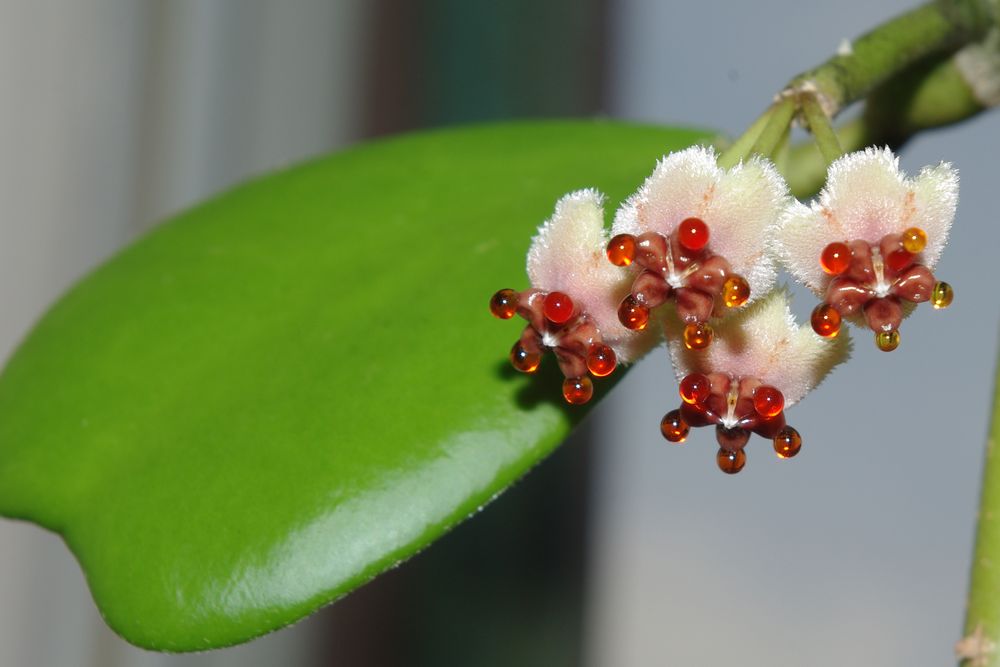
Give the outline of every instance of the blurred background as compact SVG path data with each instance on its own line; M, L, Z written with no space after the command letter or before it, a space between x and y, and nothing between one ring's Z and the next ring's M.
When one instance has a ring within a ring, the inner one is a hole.
M711 433L694 433L685 447L670 447L659 437L657 421L678 402L665 354L655 354L628 376L557 453L483 512L422 554L302 623L236 649L191 656L150 654L125 644L103 625L75 562L57 537L25 524L0 520L0 665L164 666L287 665L941 665L952 661L952 645L960 636L998 329L995 288L987 272L1000 245L995 201L1000 112L913 140L902 160L909 170L948 159L962 172L962 197L956 226L937 273L956 287L955 305L943 314L920 308L904 328L901 350L887 357L860 335L853 360L789 415L806 440L797 459L778 462L760 442L750 446L747 469L731 479L716 470ZM425 127L505 118L596 115L741 132L790 76L825 59L840 42L911 6L907 0L841 0L835 3L613 0L413 0L282 0L0 0L0 352L6 357L44 309L76 279L158 221L242 179L365 139ZM798 291L797 312L806 316L814 299ZM660 149L650 146L650 168Z

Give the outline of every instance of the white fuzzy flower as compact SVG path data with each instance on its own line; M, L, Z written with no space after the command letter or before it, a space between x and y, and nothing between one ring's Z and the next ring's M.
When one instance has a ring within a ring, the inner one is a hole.
M496 316L506 319L517 312L529 322L512 353L512 362L521 371L534 372L545 349L552 350L566 379L563 390L566 401L573 403L585 403L592 395L592 385L587 375L604 376L613 371L617 363L633 361L649 350L657 341L654 333L629 330L620 323L616 306L628 293L632 278L627 271L610 263L606 254L608 235L604 225L603 195L590 189L567 194L557 202L553 216L542 225L531 243L527 258L527 270L532 288L520 293L503 289L495 295L490 306Z
M784 409L796 403L819 384L833 368L848 357L851 345L846 335L831 339L823 339L807 328L798 327L789 309L787 291L774 290L748 308L720 322L716 328L716 341L705 351L692 351L683 345L678 334L682 325L674 316L666 319L671 358L680 383L682 407L664 417L663 434L669 441L682 441L691 426L716 425L717 438L721 447L719 462L726 472L736 472L742 465L742 449L752 432L774 440L775 449L784 457L795 455L801 442L798 433L785 424Z
M830 166L827 183L817 199L809 205L793 202L782 217L777 238L778 254L791 273L824 300L814 315L814 328L820 333L836 335L841 315L863 317L882 349L893 349L898 342L898 326L913 304L929 300L938 308L947 306L952 298L949 285L937 282L932 272L944 247L956 210L958 195L958 173L947 163L925 168L911 180L899 170L898 158L888 149L868 149L839 158Z
M622 320L631 325L644 325L650 309L672 299L682 320L694 327L726 312L726 306L737 307L770 290L776 276L769 243L778 220L789 199L785 182L771 163L758 156L727 171L718 166L716 153L710 148L693 147L664 157L644 184L617 212L612 230L614 247L618 238L635 245L634 256L625 258L624 265L633 261L641 269L632 288L630 304L623 304Z

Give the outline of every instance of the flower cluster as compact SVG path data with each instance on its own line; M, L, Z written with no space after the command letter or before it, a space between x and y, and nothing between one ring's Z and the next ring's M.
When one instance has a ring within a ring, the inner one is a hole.
M922 170L915 179L906 179L889 149L870 149L840 158L830 166L827 184L809 206L792 198L782 177L770 162L758 156L725 171L710 148L696 147L665 156L638 190L616 212L610 232L606 231L602 195L590 189L564 195L532 241L526 264L531 287L521 292L503 288L491 297L490 311L501 320L520 315L527 323L509 355L515 369L535 373L546 351L552 351L564 376L563 396L571 405L589 402L594 392L591 377L606 377L620 364L635 361L665 337L679 384L680 406L664 415L660 431L669 442L684 442L691 427L714 425L718 444L717 464L726 473L736 473L746 464L744 448L752 432L771 440L778 457L790 458L800 451L802 438L785 420L785 410L801 399L849 354L850 342L840 319L872 329L878 348L889 352L899 346L899 324L919 302L930 301L936 309L947 307L953 298L950 285L936 280L932 271L946 242L957 204L958 174L947 163ZM812 329L799 327L789 309L787 290L775 287L778 264L823 299L811 316Z

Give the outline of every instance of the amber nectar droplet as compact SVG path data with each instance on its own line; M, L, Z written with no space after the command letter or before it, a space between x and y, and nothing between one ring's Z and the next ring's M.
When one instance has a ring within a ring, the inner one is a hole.
M529 352L519 342L514 344L510 354L510 359L513 366L516 370L525 373L532 373L536 371L540 364L541 360L541 354Z
M724 283L722 292L723 300L726 306L732 308L736 308L745 304L750 296L750 286L744 278L738 275L731 275Z
M684 402L693 405L701 404L710 397L711 389L711 384L708 377L700 373L693 373L684 377L680 383L679 390L680 396Z
M587 366L590 373L597 377L603 377L609 375L615 370L617 362L616 355L613 349L606 345L599 343L595 343L590 346L587 357Z
M736 474L742 470L746 462L746 455L743 449L732 450L727 450L720 448L717 454L717 466L724 472L728 474Z
M635 237L630 234L619 234L611 239L607 247L606 253L610 262L615 265L623 267L628 266L634 261L635 255L636 242Z
M794 457L800 451L802 443L801 437L797 430L789 426L784 426L773 439L774 449L779 458L785 459Z
M814 331L819 335L828 338L832 338L838 335L841 325L841 314L832 306L825 303L820 303L813 311L811 315L811 324Z
M850 248L844 242L834 242L827 245L822 252L820 258L820 264L822 269L827 273L831 275L838 275L844 272L849 268L852 255Z
M933 289L931 299L932 304L935 309L942 309L946 308L952 303L954 295L952 287L947 282L937 282Z
M563 383L563 394L565 399L568 403L576 405L583 404L589 401L593 394L593 384L589 377L584 376L582 377L565 379Z
M684 345L691 350L702 350L708 347L713 340L714 332L711 326L707 323L692 322L686 325L683 334Z
M684 248L690 251L699 251L707 245L709 240L709 229L705 222L699 218L691 217L682 221L678 227L678 241Z
M784 398L782 392L773 386L763 385L754 390L753 401L754 407L758 414L767 419L773 418L782 412L784 405Z
M546 295L543 304L543 314L547 319L555 324L564 324L573 316L574 306L572 299L563 292L553 291Z
M892 331L880 331L875 334L875 341L878 348L886 353L894 350L899 346L900 338L898 330L894 330Z
M916 254L922 252L926 246L927 236L923 229L916 227L910 227L902 232L902 243L905 250L910 253Z
M672 410L665 415L661 421L660 427L662 436L671 443L680 443L685 441L690 430L688 425L682 418L679 410Z
M490 310L493 316L504 320L509 319L515 315L518 303L518 293L511 289L502 289L495 293L490 300Z
M622 302L619 308L618 313L619 319L623 326L631 330L643 330L647 325L649 317L649 308L638 302L634 295L628 295Z

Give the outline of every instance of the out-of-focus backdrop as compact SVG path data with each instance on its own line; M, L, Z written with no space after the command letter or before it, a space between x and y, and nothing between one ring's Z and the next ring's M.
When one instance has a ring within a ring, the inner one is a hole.
M448 665L946 665L960 633L999 317L990 273L1000 242L995 200L1000 112L918 138L903 153L907 169L950 159L962 172L959 218L937 273L957 287L956 304L944 314L921 308L907 323L901 348L888 357L860 335L854 358L790 415L807 439L799 458L782 462L751 445L747 469L732 479L716 471L710 434L697 433L682 447L670 447L658 436L658 419L678 401L665 354L655 354L627 377L558 453L475 518L414 559L302 623L242 647L189 657L141 652L114 636L99 619L79 569L58 538L30 525L0 520L0 666ZM911 6L906 0L844 0L838 3L609 1L320 0L1 0L0 16L0 352L5 358L48 304L84 273L163 218L244 178L370 137L423 127L510 117L591 115L712 127L737 135L791 75L826 58L840 42ZM797 312L807 314L813 299L798 291ZM650 146L650 169L660 149Z

